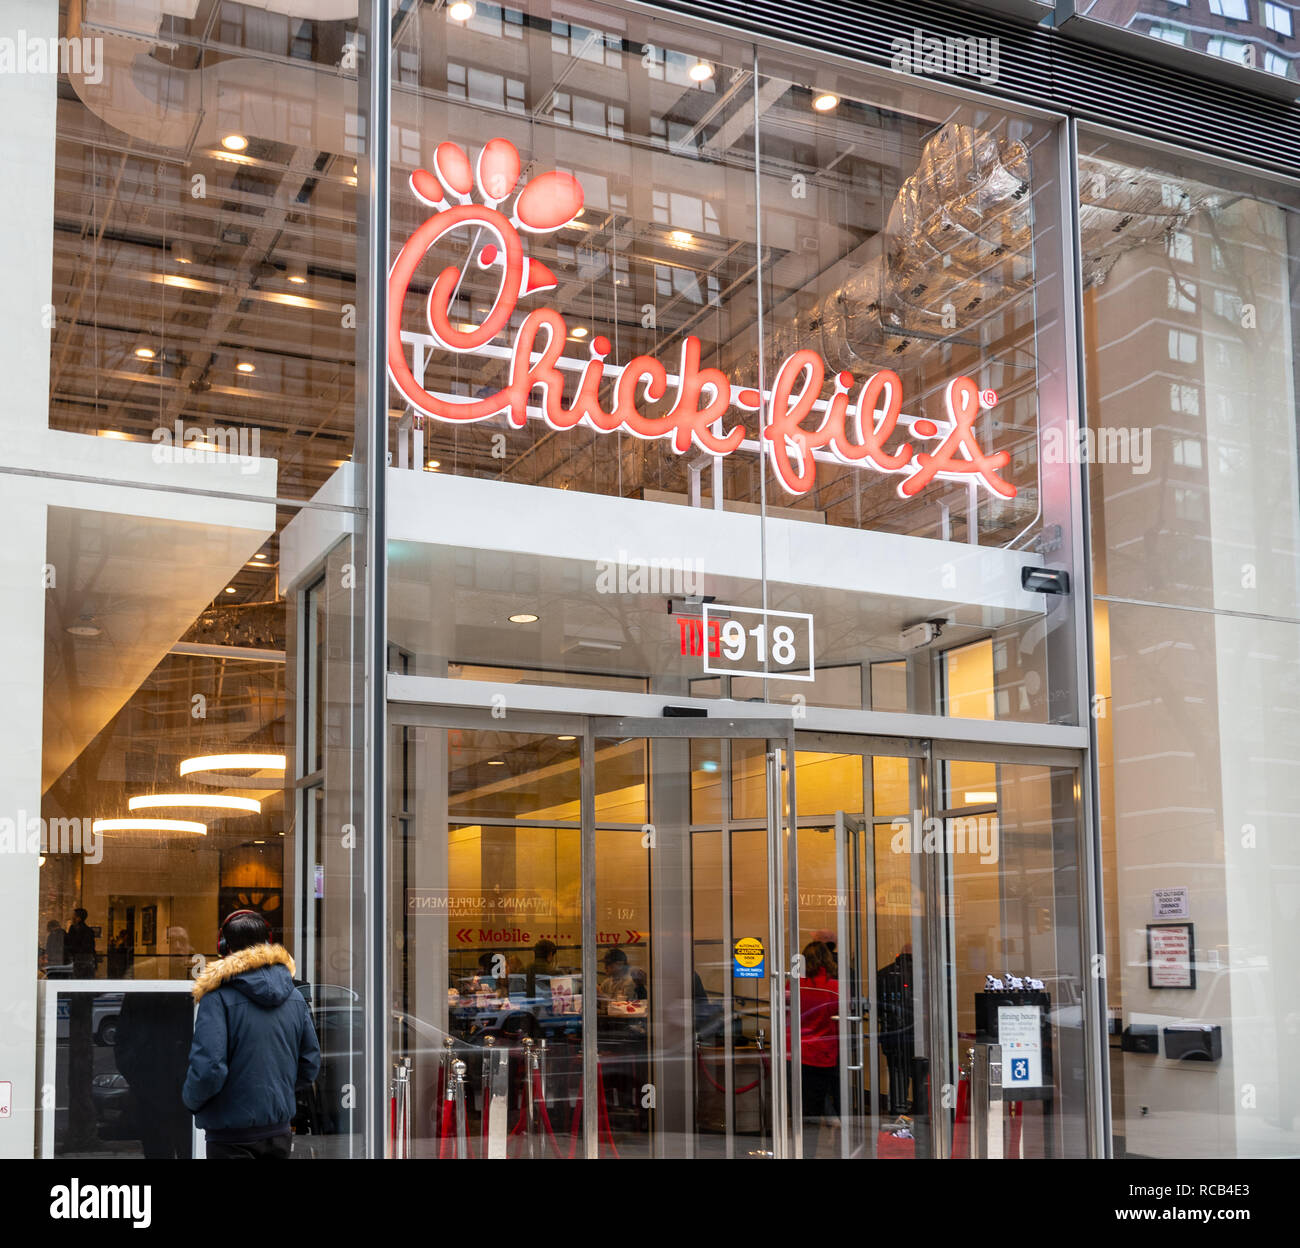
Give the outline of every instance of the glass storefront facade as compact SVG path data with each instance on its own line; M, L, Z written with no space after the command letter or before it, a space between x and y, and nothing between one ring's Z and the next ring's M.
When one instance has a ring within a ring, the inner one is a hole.
M5 351L13 389L0 432L9 705L0 824L5 932L35 956L6 959L0 1056L15 1073L0 1151L62 1158L202 1156L205 1141L177 1100L193 1024L187 995L232 911L254 910L291 954L321 1042L322 1068L295 1116L296 1156L942 1158L989 1156L989 1046L1002 1044L1000 1156L1043 1157L1295 1154L1296 860L1291 848L1300 501L1296 447L1296 189L1253 172L1186 158L912 72L872 69L638 5L416 1L391 11L391 47L373 55L372 11L351 5L23 3L22 39L88 50L58 73L0 75L23 194L0 201L15 249Z
M1093 571L1101 850L1111 1013L1131 1035L1133 1026L1213 1028L1224 1050L1215 1080L1163 1049L1156 1058L1123 1050L1123 1033L1112 1037L1115 1149L1145 1155L1273 1155L1294 1152L1295 969L1289 957L1297 860L1288 830L1297 806L1295 731L1291 724L1297 657L1298 511L1295 365L1297 292L1294 256L1300 227L1295 192L1255 177L1090 136L1081 145L1082 222L1110 241L1097 255L1084 296L1090 426L1111 439L1127 435L1141 454L1109 455L1092 470ZM1192 982L1168 988L1149 974L1148 930L1176 921L1194 924ZM1189 902L1168 920L1153 898L1184 889ZM1151 215L1171 214L1157 231Z

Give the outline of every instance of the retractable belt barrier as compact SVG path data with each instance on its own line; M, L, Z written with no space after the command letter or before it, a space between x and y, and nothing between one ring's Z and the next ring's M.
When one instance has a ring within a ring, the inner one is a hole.
M734 1088L734 1094L739 1095L757 1089L770 1068L770 1059L760 1048L756 1052L759 1059L760 1072L750 1083ZM725 1093L725 1085L718 1082L709 1071L701 1050L701 1043L697 1040L696 1045L697 1061L701 1072L706 1080L716 1091Z
M508 1047L497 1047L495 1037L489 1035L485 1040L482 1079L482 1101L480 1154L483 1158L502 1159L508 1157L508 1092L510 1051Z
M532 1158L574 1159L578 1154L584 1111L584 1096L581 1084L571 1120L566 1148L557 1137L548 1107L546 1073L547 1042L524 1038L519 1051L496 1043L496 1037L485 1037L482 1067L482 1104L478 1156L500 1160L512 1156L512 1143L522 1137L526 1146L513 1152ZM468 1130L467 1064L455 1055L453 1038L447 1036L435 1067L435 1085L439 1090L439 1108L433 1124L439 1159L475 1158ZM390 1100L390 1128L393 1158L410 1158L410 1113L411 1063L409 1058L396 1065ZM609 1116L602 1061L598 1056L596 1073L598 1149L619 1158ZM517 1114L513 1127L507 1127L511 1107L509 1091L511 1059L516 1051L522 1056L523 1078L518 1085ZM756 1084L765 1083L767 1060L765 1055Z
M453 1057L446 1065L445 1093L443 1098L439 1147L439 1157L445 1159L453 1156L462 1159L471 1157L468 1137L466 1092L465 1087L466 1063Z
M390 1133L391 1155L394 1159L405 1159L410 1157L410 1086L411 1063L408 1057L395 1065L390 1094Z

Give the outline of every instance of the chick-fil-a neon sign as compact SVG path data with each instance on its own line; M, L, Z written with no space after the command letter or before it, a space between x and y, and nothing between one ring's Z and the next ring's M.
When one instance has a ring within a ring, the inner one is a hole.
M532 407L556 431L585 425L604 434L621 430L643 439L667 439L679 455L695 446L712 455L729 455L745 441L744 425L723 426L732 409L763 413L762 442L776 475L790 495L804 495L815 486L818 450L843 463L901 476L899 496L913 498L936 478L979 484L1000 498L1015 498L1016 488L998 474L1010 459L1008 451L984 452L973 429L981 408L997 401L967 376L954 377L945 388L946 423L912 418L909 434L918 441L941 440L933 451L917 449L907 440L889 449L899 430L903 399L901 379L890 369L879 370L859 386L850 372L837 373L829 400L822 400L827 367L815 351L797 350L780 365L769 394L735 385L719 369L701 366L701 342L694 335L683 338L673 375L654 355L639 355L623 366L607 363L612 347L603 334L593 338L586 362L563 358L569 327L560 312L543 306L526 315L507 354L509 379L498 392L479 397L432 394L414 377L402 343L401 318L412 278L429 250L453 230L469 226L490 237L470 262L501 273L497 295L481 325L454 325L449 314L463 275L454 265L437 275L426 301L426 322L435 345L457 355L499 354L490 344L508 325L520 299L558 287L557 278L546 266L526 254L521 234L550 234L574 223L583 208L583 190L574 176L556 171L540 174L521 189L509 217L499 207L515 191L523 167L516 147L500 137L484 145L475 168L463 148L445 141L435 149L434 174L418 168L409 179L412 193L435 212L411 234L391 268L388 305L389 371L395 385L414 409L440 422L469 423L504 416L514 427L525 427ZM564 403L564 372L580 372L572 403ZM669 400L671 408L652 416L641 408ZM821 422L811 429L803 423L819 412ZM472 200L476 184L482 203Z

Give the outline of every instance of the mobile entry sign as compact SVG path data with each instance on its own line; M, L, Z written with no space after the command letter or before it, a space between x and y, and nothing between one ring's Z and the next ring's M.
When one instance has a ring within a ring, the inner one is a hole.
M762 940L754 937L743 937L735 941L733 948L733 978L764 978L765 951Z

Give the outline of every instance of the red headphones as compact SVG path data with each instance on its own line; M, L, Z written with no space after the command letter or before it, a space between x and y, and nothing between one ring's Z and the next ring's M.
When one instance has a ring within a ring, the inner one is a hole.
M255 911L247 909L235 910L227 915L220 925L217 946L219 955L223 957L229 956L230 952L225 934L225 927L232 919L243 916L252 916L258 918L265 928L266 940L269 944L273 937L273 930L270 924L263 915Z

